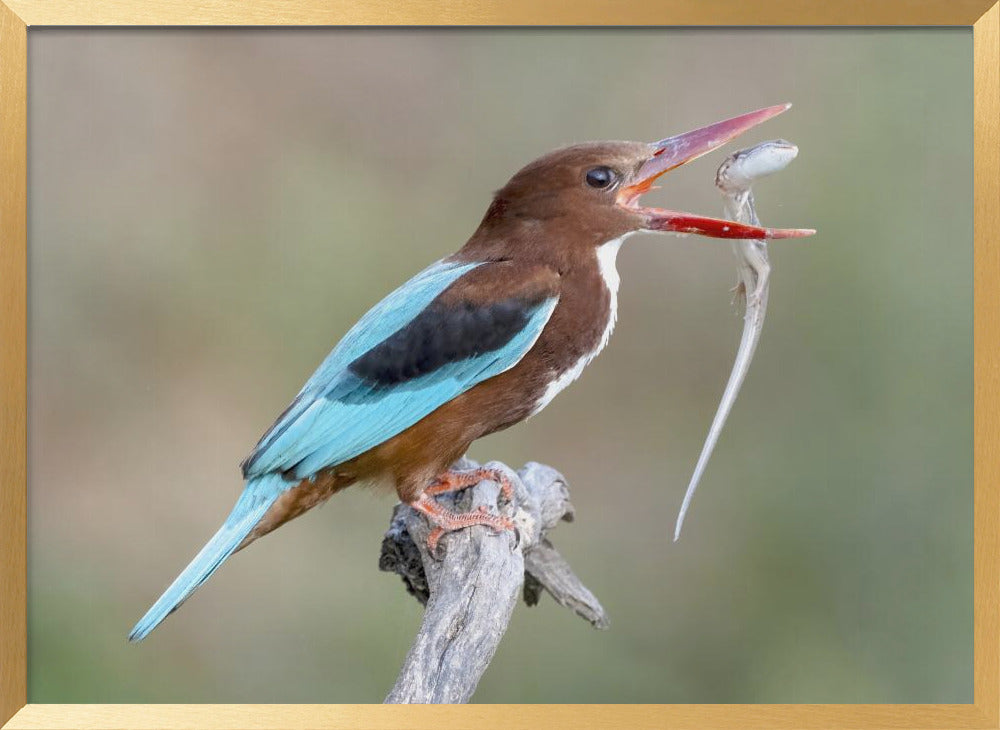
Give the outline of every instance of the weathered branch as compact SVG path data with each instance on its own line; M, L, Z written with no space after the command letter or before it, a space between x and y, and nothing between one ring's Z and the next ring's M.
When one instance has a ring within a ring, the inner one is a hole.
M403 504L397 505L382 545L379 569L400 574L408 591L426 606L423 622L386 703L456 703L469 701L505 632L522 587L526 604L536 605L543 590L598 628L607 628L608 619L597 599L579 580L545 535L561 521L572 521L574 514L564 477L550 467L531 462L517 473L499 462L490 462L487 467L506 471L515 487L514 501L500 510L514 519L520 535L498 534L486 527L479 526L450 533L440 540L438 559L428 554L427 540L431 527L424 515ZM463 492L439 497L444 505L464 512L484 506L496 512L500 489L496 483L485 481ZM468 469L479 465L464 459L455 468Z

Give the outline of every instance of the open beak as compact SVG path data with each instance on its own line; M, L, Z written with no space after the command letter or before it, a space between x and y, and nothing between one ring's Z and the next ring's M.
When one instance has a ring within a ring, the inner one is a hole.
M643 208L638 205L638 197L654 188L652 183L663 174L712 151L751 128L787 110L791 104L781 104L752 112L653 143L651 157L641 165L628 185L622 188L618 195L618 204L633 210L638 210L647 217L646 228L652 230L690 233L719 238L742 239L773 239L809 236L816 232L811 229L775 229L749 225L727 220L656 208Z

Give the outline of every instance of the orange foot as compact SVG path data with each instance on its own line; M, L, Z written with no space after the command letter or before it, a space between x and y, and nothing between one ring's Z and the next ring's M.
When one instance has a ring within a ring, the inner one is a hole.
M501 470L481 467L465 471L446 471L438 477L436 481L424 490L424 494L432 496L444 493L462 490L475 485L482 481L489 480L499 484L502 494L507 501L512 501L514 491L512 483Z
M410 506L426 515L435 526L427 538L427 547L433 556L437 556L437 545L442 536L450 532L475 525L485 525L492 528L497 532L512 530L517 531L512 521L506 517L492 514L483 506L473 512L455 512L440 505L432 495L457 491L479 483L484 479L494 479L492 470L476 470L490 473L472 476L473 472L446 472L444 476L424 491ZM497 480L509 500L514 488L507 479L501 476Z

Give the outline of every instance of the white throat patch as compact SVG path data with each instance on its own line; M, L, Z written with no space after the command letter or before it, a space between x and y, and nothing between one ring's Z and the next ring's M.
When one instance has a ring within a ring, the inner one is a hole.
M618 311L618 291L620 283L620 277L616 267L616 260L618 252L625 239L630 233L602 244L596 250L599 271L610 296L610 308L608 320L600 340L595 349L579 358L570 368L564 371L550 383L530 415L535 415L547 406L556 395L579 377L583 370L606 346L615 327Z

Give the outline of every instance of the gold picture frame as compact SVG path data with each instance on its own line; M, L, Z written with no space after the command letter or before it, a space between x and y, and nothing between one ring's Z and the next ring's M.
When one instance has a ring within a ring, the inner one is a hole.
M830 3L797 3L786 0L759 0L753 4L730 0L643 0L619 3L596 0L543 4L526 0L414 0L405 4L270 0L89 0L0 0L0 395L0 535L0 721L8 728L136 728L327 727L331 728L464 727L574 727L913 728L1000 728L1000 410L995 397L1000 390L1000 219L1000 4L990 0L849 0ZM185 26L433 25L794 26L827 25L972 26L974 42L974 247L975 264L974 445L974 703L947 705L695 705L503 706L255 705L27 705L26 537L27 133L27 33L31 26L96 26L100 25Z

